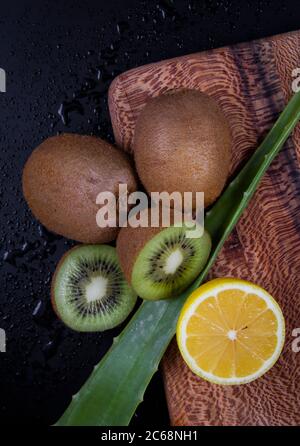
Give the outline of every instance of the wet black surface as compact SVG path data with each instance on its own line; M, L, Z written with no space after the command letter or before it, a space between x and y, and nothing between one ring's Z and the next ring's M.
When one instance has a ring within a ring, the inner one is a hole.
M7 71L7 93L0 93L0 199L1 203L0 266L0 327L7 331L7 353L0 354L0 424L51 424L60 416L73 394L77 391L111 343L113 337L120 329L102 334L78 334L66 329L56 318L49 303L49 286L56 263L73 242L49 233L35 221L22 198L21 185L21 172L25 161L35 146L48 136L64 131L97 135L114 141L107 106L107 91L110 83L116 75L130 68L154 61L299 28L300 11L296 2L286 1L175 1L170 0L152 1L12 1L1 4L0 25L0 67ZM132 423L145 426L168 424L168 418L161 378L156 375Z

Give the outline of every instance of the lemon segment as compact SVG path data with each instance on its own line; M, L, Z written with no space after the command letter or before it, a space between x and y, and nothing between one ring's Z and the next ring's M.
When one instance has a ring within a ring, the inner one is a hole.
M260 287L244 280L227 278L211 280L193 292L186 302L181 312L177 326L177 340L180 351L185 361L192 371L202 378L218 384L231 385L243 384L255 380L265 373L275 364L283 348L285 335L285 323L280 307L270 294Z

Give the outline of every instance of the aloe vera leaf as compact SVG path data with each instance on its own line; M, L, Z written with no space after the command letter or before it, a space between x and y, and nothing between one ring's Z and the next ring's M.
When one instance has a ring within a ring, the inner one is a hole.
M265 139L236 177L229 185L213 207L207 214L205 220L205 226L211 235L213 244L211 255L203 271L194 283L176 299L163 301L150 302L143 302L119 337L115 339L113 345L97 366L78 394L74 396L69 406L56 425L60 426L71 425L114 426L128 425L138 405L142 401L145 390L157 368L162 357L175 332L179 312L187 296L203 281L216 258L226 239L236 224L243 211L247 206L261 179L266 170L285 142L300 118L300 92L294 95Z

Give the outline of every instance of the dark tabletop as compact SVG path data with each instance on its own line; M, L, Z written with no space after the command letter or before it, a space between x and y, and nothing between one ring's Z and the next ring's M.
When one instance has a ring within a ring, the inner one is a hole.
M21 175L24 163L31 152L44 138L62 131L96 135L114 141L107 105L107 92L111 81L118 74L130 68L167 58L297 29L300 22L300 10L295 1L188 1L170 0L152 1L108 0L18 1L10 0L0 5L0 67L7 72L7 93L0 93L0 202L1 206L0 227L0 327L7 331L7 353L0 353L0 424L51 424L62 414L71 397L80 387L110 345L113 337L120 329L100 334L79 334L66 329L54 316L49 300L49 288L52 274L60 256L75 243L49 233L35 221L22 198ZM169 422L160 374L157 374L146 392L145 399L133 420L134 425L165 425Z

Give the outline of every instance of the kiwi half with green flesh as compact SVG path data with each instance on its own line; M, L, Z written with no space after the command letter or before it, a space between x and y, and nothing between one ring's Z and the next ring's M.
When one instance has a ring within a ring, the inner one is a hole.
M76 331L89 332L102 331L113 328L123 322L132 310L136 302L137 296L129 286L126 281L121 269L115 248L105 245L82 245L72 249L65 254L58 265L52 281L51 293L52 303L55 311L61 320L68 326Z
M231 137L230 130L227 120L219 106L213 98L197 90L174 90L149 100L138 117L135 128L133 142L133 149L136 167L140 179L148 193L166 191L170 193L176 191L181 193L193 191L194 197L196 192L204 192L204 198L205 206L212 204L220 194L228 177L231 158ZM194 199L192 207L196 208L196 200Z
M157 300L175 297L190 285L204 267L208 259L211 248L211 240L209 235L205 230L201 237L197 238L187 238L187 226L178 227L171 226L166 228L137 228L127 227L122 228L117 239L117 251L120 261L121 266L128 281L139 296L144 299L149 300Z

